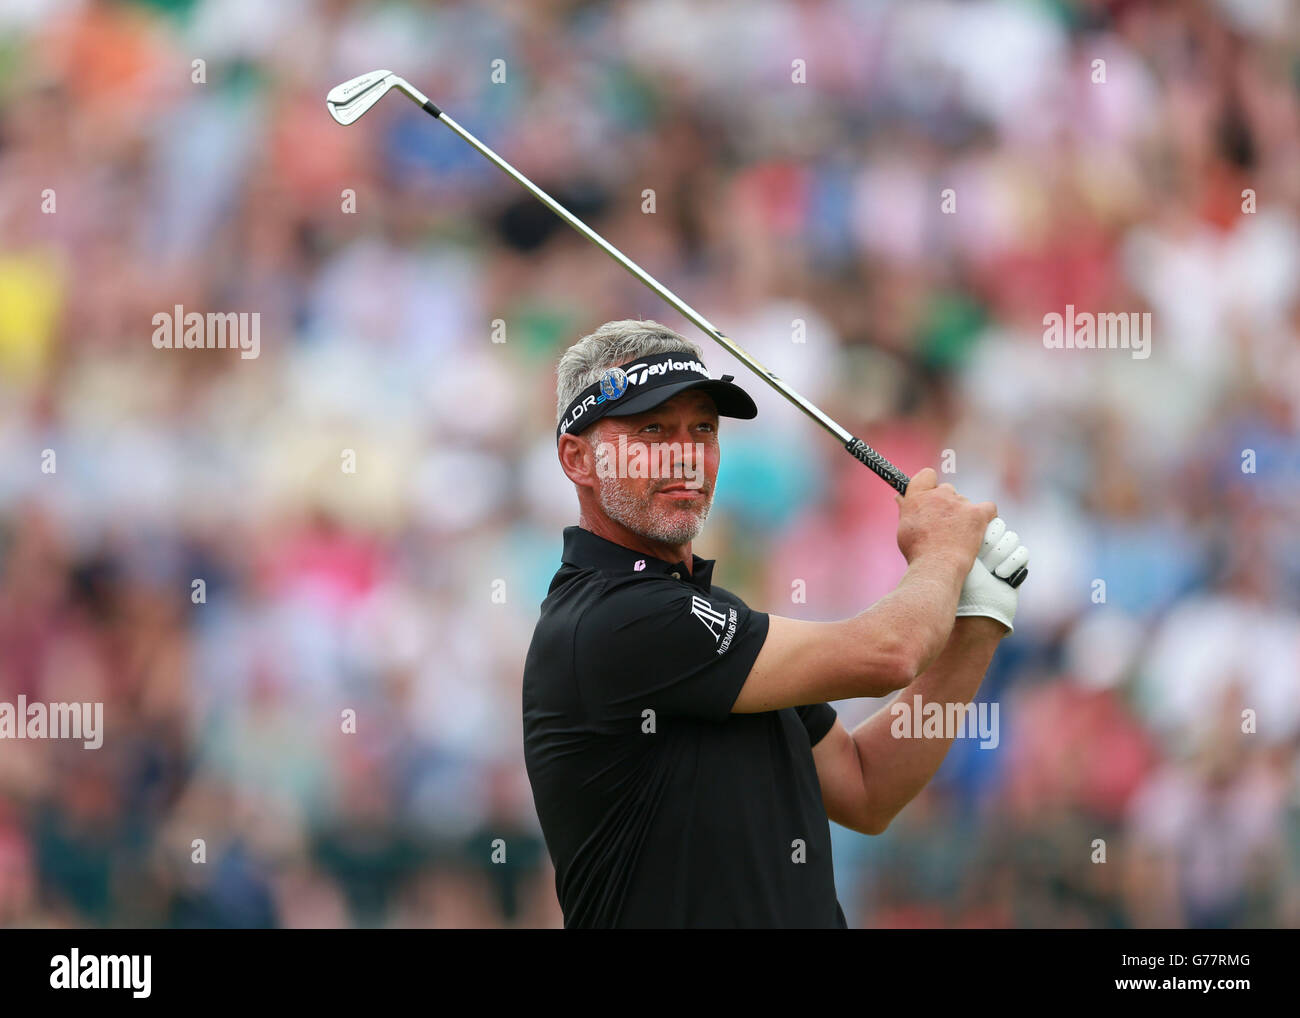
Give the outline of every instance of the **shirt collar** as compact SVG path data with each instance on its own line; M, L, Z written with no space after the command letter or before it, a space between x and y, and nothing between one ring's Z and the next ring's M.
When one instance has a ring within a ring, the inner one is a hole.
M677 572L677 578L691 583L706 593L710 593L712 572L716 560L708 560L692 553L692 569L688 571L683 560L671 563L605 539L579 526L571 526L564 529L563 561L576 566L593 568L616 573L638 573L671 577Z

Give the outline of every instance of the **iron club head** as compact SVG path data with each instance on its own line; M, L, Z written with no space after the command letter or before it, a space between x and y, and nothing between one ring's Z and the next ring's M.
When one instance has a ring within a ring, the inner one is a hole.
M382 69L365 73L336 86L327 93L326 102L331 116L340 124L347 125L354 123L392 89L396 88L417 104L423 106L436 116L440 114L428 101L427 97L399 76L388 70Z
M356 121L390 90L396 77L391 71L382 69L365 73L340 84L330 90L326 98L327 108L334 119L340 124L348 125Z

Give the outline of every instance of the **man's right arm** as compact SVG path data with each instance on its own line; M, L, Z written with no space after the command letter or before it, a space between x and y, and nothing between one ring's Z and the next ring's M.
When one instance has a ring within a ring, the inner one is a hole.
M900 507L898 543L909 564L905 577L892 592L855 617L837 622L810 622L770 615L768 635L732 708L732 713L752 713L856 697L880 697L906 686L927 669L944 647L954 624L959 596L989 522L997 515L993 503L972 504L947 484L936 487L934 471L927 468L911 480L905 497L895 497Z
M897 588L859 615L839 622L812 622L770 615L767 638L733 707L733 713L751 713L850 698L884 696L907 685L928 667L945 645L953 625L959 592L970 565L959 558L934 556L913 562Z

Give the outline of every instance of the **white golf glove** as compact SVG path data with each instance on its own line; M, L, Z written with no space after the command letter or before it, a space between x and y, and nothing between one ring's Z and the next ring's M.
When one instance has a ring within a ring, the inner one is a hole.
M1014 632L1013 623L1018 602L1018 590L1005 581L1028 562L1029 554L1014 531L1009 531L1001 518L994 518L989 525L974 563L963 584L956 612L956 616L982 616L992 618L1005 625L1009 633Z

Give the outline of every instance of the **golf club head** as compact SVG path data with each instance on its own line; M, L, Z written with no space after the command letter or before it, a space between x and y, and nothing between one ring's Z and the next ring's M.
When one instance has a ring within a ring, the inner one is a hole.
M347 125L354 123L382 98L398 79L390 70L382 69L365 73L336 86L329 91L326 98L327 108L331 116L340 124Z

